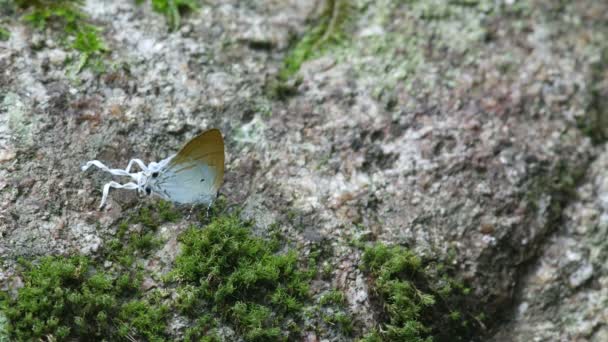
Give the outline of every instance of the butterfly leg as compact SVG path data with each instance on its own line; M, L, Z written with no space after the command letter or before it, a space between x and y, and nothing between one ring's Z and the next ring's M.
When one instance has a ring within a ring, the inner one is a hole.
M131 159L128 164L127 168L124 170L128 173L129 173L131 168L133 165L133 163L135 163L140 167L142 171L148 171L148 169L143 161L139 159Z
M105 184L103 189L102 200L99 209L101 209L104 205L106 201L109 191L110 188L125 189L137 189L138 185L132 182L131 182L124 184L120 184L116 182L112 181L110 182Z
M81 168L82 171L85 171L92 166L95 166L104 171L111 173L112 175L125 176L131 176L131 174L127 171L129 170L115 169L111 169L109 168L104 164L97 160L91 160L93 161L89 161L83 166Z

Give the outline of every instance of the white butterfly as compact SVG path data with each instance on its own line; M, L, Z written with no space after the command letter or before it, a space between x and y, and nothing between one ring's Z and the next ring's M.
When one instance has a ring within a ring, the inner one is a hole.
M133 181L126 184L122 184L112 181L104 185L100 209L105 205L110 188L137 189L140 194L152 195L153 194L170 201L183 204L202 204L211 205L214 200L223 180L224 170L224 144L221 132L217 129L210 129L196 136L180 149L178 153L158 162L152 162L147 166L139 159L131 159L126 169L111 169L97 160L88 161L82 168L84 172L93 165L113 175L130 177ZM143 171L133 173L129 172L135 162Z

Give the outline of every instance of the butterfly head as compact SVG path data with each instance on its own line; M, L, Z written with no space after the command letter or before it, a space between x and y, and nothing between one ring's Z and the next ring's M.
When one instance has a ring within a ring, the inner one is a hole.
M137 181L138 188L137 189L139 194L149 196L155 193L159 193L161 188L160 185L159 177L163 172L166 166L172 157L162 160L159 162L152 162L148 165L146 169L138 173L139 175Z

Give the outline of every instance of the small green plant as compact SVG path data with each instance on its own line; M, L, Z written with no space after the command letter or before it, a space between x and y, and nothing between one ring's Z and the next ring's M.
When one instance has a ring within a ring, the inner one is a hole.
M191 317L198 317L207 312L216 313L223 322L230 325L247 341L285 340L290 336L285 331L296 332L297 327L288 323L300 319L303 303L309 296L309 284L311 273L301 267L297 254L293 251L278 253L281 246L278 240L258 238L251 235L249 224L232 215L217 217L203 229L192 227L180 237L183 247L182 253L176 259L172 279L180 285L178 304L183 313ZM214 334L215 322L211 318L198 319L195 329L191 329L187 334L193 341Z
M171 30L179 29L181 17L180 12L188 10L194 10L198 8L198 0L151 0L153 10L163 15L167 18L168 24ZM136 4L140 4L146 0L136 0Z
M362 269L372 277L373 289L386 322L378 329L367 334L363 340L368 341L471 341L480 335L481 323L468 313L470 309L467 299L470 290L461 283L449 277L443 264L425 262L406 248L399 246L389 247L381 244L366 248L363 255Z

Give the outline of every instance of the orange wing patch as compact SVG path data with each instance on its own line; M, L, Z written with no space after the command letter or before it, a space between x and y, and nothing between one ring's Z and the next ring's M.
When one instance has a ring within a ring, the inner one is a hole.
M214 187L217 192L222 183L224 174L224 142L221 132L217 129L210 129L200 134L192 139L184 146L180 150L177 154L171 161L169 165L171 166L199 161L204 163L215 170L216 174L214 181Z

